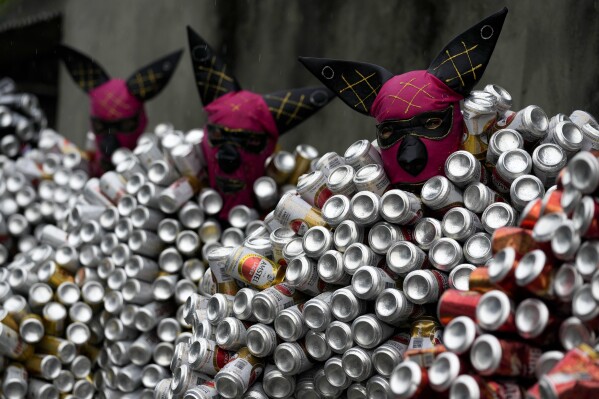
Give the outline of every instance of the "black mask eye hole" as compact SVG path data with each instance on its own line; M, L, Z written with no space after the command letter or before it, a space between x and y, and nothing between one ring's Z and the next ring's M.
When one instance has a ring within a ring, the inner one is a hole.
M393 127L391 126L385 126L381 128L379 132L379 137L382 139L388 139L391 135L393 132Z
M440 118L430 118L428 119L427 119L424 125L426 129L433 130L438 128L443 122L444 121Z

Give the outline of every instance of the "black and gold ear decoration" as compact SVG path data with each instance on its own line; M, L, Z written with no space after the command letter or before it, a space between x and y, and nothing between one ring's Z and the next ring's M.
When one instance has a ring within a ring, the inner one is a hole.
M146 66L141 68L130 76L126 82L129 92L142 101L146 101L157 95L166 85L174 72L184 50L179 50L168 55Z
M451 41L440 53L428 68L428 72L434 75L455 91L465 96L469 94L473 87L481 78L491 57L503 26L508 10L504 9L488 17L464 32Z
M308 69L348 105L357 111L370 116L370 109L380 89L384 83L394 76L391 72L377 65L365 63L321 58L299 57L299 61Z
M279 134L282 134L299 124L311 116L331 101L336 96L333 92L324 87L305 87L280 91L268 94L262 96L267 105L272 116L275 121Z
M58 55L63 61L69 73L77 85L86 92L88 92L108 81L110 78L100 65L92 59L76 50L64 45L59 45L57 48Z
M209 104L216 99L228 93L242 90L240 86L222 58L209 46L207 42L188 26L188 37L194 75L197 83L199 95L204 106Z

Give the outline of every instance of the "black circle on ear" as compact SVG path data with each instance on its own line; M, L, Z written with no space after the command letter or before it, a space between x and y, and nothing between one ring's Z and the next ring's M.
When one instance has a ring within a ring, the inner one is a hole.
M484 25L481 29L480 34L482 39L487 40L493 37L494 33L494 30L492 26L488 25Z
M191 50L191 54L193 58L195 61L204 62L208 60L210 58L211 54L210 52L207 44L202 44L195 47Z
M321 73L324 78L329 80L333 78L335 74L333 69L329 66L324 66L321 72Z
M327 103L328 97L325 91L323 90L318 90L313 92L310 96L310 103L314 105L319 107L323 106Z

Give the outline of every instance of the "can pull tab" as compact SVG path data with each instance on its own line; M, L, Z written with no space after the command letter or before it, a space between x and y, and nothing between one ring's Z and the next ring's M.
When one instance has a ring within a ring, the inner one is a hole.
M233 145L229 144L225 144L220 147L216 156L220 169L227 173L232 173L239 168L241 163L241 159L240 155L238 151Z

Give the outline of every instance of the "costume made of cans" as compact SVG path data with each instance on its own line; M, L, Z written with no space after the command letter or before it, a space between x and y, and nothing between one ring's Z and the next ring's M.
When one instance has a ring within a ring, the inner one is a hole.
M179 61L182 50L170 54L134 72L127 80L117 79L111 79L101 66L94 60L79 52L66 46L59 46L59 54L75 83L89 95L90 101L90 108L91 130L95 133L96 151L91 167L93 175L100 175L105 171L112 169L111 158L112 153L119 147L124 147L132 150L135 146L147 123L147 118L144 106L144 102L156 96L166 85L170 79Z
M386 172L392 184L400 188L416 191L430 178L444 173L444 164L448 156L459 148L463 132L463 122L459 103L482 77L494 49L508 10L503 10L483 20L452 40L433 61L427 70L418 70L396 75L379 66L365 63L319 58L300 57L300 61L317 77L352 108L361 113L374 117L377 121L377 138Z
M224 204L221 215L224 219L232 207L240 204L254 206L253 185L254 181L265 174L265 161L273 152L279 136L285 133L312 115L334 98L334 93L323 87L311 87L292 89L261 95L242 89L224 62L197 33L188 27L189 43L193 69L200 97L208 116L202 147L207 165L210 185L222 195Z

